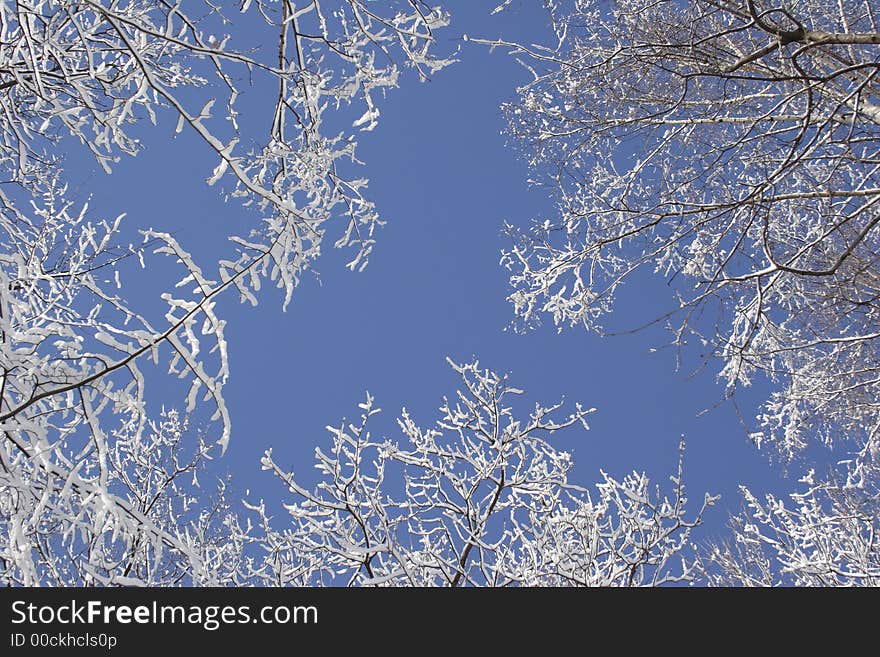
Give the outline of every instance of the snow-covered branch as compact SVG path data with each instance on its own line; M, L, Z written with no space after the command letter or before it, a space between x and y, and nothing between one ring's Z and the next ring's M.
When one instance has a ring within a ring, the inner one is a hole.
M578 405L566 415L561 404L535 404L531 413L516 413L513 398L523 394L503 377L472 362L462 365L449 362L462 379L462 387L441 405L439 421L431 428L421 428L405 409L398 420L403 442L373 437L367 426L379 411L368 394L359 421L328 428L332 437L329 449L316 448L317 485L310 486L278 464L269 450L262 465L283 482L294 498L288 503L289 525L272 516L263 502L252 506L265 530L264 558L257 575L268 585L332 584L398 586L607 586L657 585L691 579L689 536L714 498L708 495L695 515L688 518L681 469L672 480L672 491L663 494L643 473L634 472L619 480L606 474L593 492L569 483L572 457L549 443L554 433L576 426L584 427L591 410Z
M379 4L358 0L249 0L224 6L199 0L110 2L95 0L34 0L0 4L0 234L0 561L4 583L160 583L226 581L210 563L227 564L230 558L210 554L208 531L223 504L208 502L194 519L195 497L176 481L198 469L215 441L225 451L232 424L222 392L230 374L224 320L215 312L219 295L234 287L242 300L253 304L265 283L281 288L285 304L330 237L334 246L353 248L352 270L365 266L381 218L365 195L367 180L358 174L355 133L375 127L383 94L397 85L406 67L423 80L453 60L436 54L434 32L449 22L443 10L403 0ZM136 156L155 134L144 124L167 125L166 135L192 131L213 164L193 185L213 185L242 206L244 234L229 233L230 249L201 264L167 226L140 227L142 243L129 245L122 223L126 208L113 220L101 220L69 191L66 152L80 144L108 175L119 158ZM161 295L167 310L155 318L142 309L150 305L132 296L125 281L155 256L167 256L179 273L175 287ZM186 383L174 407L204 423L197 432L169 428L168 422L187 423L176 414L157 421L158 402L147 395L148 372L157 364ZM190 463L166 471L151 463L148 470L166 483L139 479L140 455L164 453L169 431L177 442L198 433L199 441L173 450L193 450ZM242 94L255 90L266 100L264 113L251 109L245 118L236 107Z
M588 0L547 2L559 41L544 48L483 40L514 51L535 77L506 108L511 133L535 169L537 179L553 188L559 205L556 218L537 219L529 229L510 228L512 243L503 256L513 289L509 298L524 326L548 316L560 329L578 324L601 332L619 287L642 268L667 279L677 298L669 298L668 315L676 345L699 343L702 355L719 359L722 379L731 394L760 375L774 380L774 391L757 419L754 437L791 459L810 442L880 444L878 331L880 186L880 89L878 59L880 35L871 3L855 0L780 3L770 0L626 0L610 3Z

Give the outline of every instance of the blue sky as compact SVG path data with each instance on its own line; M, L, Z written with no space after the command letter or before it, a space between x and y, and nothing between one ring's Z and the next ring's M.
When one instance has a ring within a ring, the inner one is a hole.
M528 400L552 401L560 397L597 407L588 433L573 429L557 439L557 446L575 452L575 482L586 486L598 480L600 468L618 477L633 469L646 470L658 483L674 472L680 435L687 439L685 477L695 507L706 490L723 498L706 519L706 533L720 534L729 511L739 508L738 484L747 484L756 492L792 488L750 442L730 403L696 417L723 396L711 367L692 377L676 370L673 350L649 351L671 339L662 327L605 339L574 328L559 334L549 324L522 335L507 329L513 318L505 272L498 264L504 221L524 226L530 219L553 214L553 204L546 191L526 185L527 167L505 143L500 104L514 98L516 85L526 81L526 72L506 54L459 41L460 33L539 41L547 37L546 19L533 3L513 3L513 11L490 17L494 2L458 0L448 3L454 26L439 38L446 48L461 46L460 62L421 85L410 75L382 104L379 128L360 137L359 155L370 179L369 194L387 221L366 271L355 274L344 269L345 253L327 252L318 263L319 277L307 277L283 314L279 294L267 289L258 307L240 306L232 296L220 302L221 312L228 322L232 377L225 391L233 423L231 446L217 467L231 473L238 488L271 500L283 493L281 486L259 468L260 455L271 445L278 463L289 463L299 476L311 477L314 448L328 439L324 426L358 414L357 404L368 389L386 413L374 428L396 438L394 418L404 404L423 425L433 424L442 395L454 393L457 381L444 356L463 362L475 354L485 366L511 373L513 383L527 391ZM179 240L198 255L206 269L226 252L223 235L238 230L250 219L235 202L223 203L218 190L202 183L215 164L195 137L185 134L170 141L173 122L145 132L146 150L136 158L122 161L109 180L81 155L70 153L99 213L128 212L129 228L146 227L175 231ZM674 299L664 281L645 274L622 290L612 324L630 328L667 310ZM147 278L133 266L123 278L154 312L162 308L150 287L164 276L161 262L151 261ZM153 379L152 398L157 406L165 397L166 377ZM746 418L754 416L755 393L740 398ZM244 107L260 108L258 91Z

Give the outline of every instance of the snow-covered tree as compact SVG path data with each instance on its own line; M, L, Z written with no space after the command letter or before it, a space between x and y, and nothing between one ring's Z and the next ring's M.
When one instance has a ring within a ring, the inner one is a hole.
M512 48L535 76L506 109L511 133L536 170L536 179L552 188L558 200L557 217L537 220L529 230L512 230L513 244L503 255L513 288L510 299L525 324L549 316L560 328L577 324L600 331L618 287L644 267L668 279L678 296L668 317L678 345L694 337L724 363L720 374L731 392L760 372L776 383L758 419L754 438L775 444L787 458L801 452L808 443L852 441L859 449L880 447L880 268L880 212L880 79L880 35L874 3L864 0L551 0L545 3L559 40L547 47L485 42Z
M222 395L229 372L223 321L215 312L216 297L231 288L250 304L265 283L280 287L286 302L329 238L334 246L352 248L351 269L365 266L380 220L357 169L355 132L375 127L383 93L398 84L403 65L425 78L451 61L434 55L434 31L447 24L446 14L419 1L317 0L245 0L222 4L197 0L31 0L0 3L0 299L0 579L5 583L53 584L215 582L221 569L212 569L211 538L223 506L222 495L196 509L192 490L181 485L209 455L209 442L225 449L232 425ZM247 234L230 234L231 248L213 263L198 264L163 225L142 231L143 243L131 247L121 236L123 218L97 218L69 193L64 154L75 148L87 149L108 174L121 157L137 155L145 138L156 138L144 123L167 124L165 135L191 130L217 165L205 175L253 221ZM120 265L156 254L168 256L180 272L178 284L163 296L168 312L150 318L120 279ZM186 431L187 418L172 412L159 419L145 392L144 362L150 359L189 384L177 405L188 416L203 402L218 425ZM263 111L238 112L237 101L251 86L269 100Z
M819 482L812 470L801 481L804 490L790 494L788 501L773 495L766 495L763 500L744 487L745 509L731 519L731 537L709 546L701 563L706 582L713 585L738 586L880 586L880 471L865 472L864 465L859 472L845 467L844 471Z
M315 448L319 482L312 487L277 463L269 450L262 466L280 478L294 497L285 507L288 513L275 518L265 503L252 505L262 531L260 545L265 557L254 566L257 580L269 585L500 586L608 586L659 585L693 579L689 534L716 498L706 495L700 508L688 518L681 467L673 478L670 492L663 493L638 471L617 480L606 473L594 492L569 483L572 457L549 443L553 433L585 423L591 410L578 405L566 416L560 403L547 406L536 403L530 413L517 414L512 400L523 393L503 377L472 362L460 366L449 361L463 382L453 399L444 399L435 427L421 428L405 408L397 422L404 439L400 442L372 435L368 427L371 418L380 412L368 394L359 421L328 428L332 437L329 448Z
M877 32L870 2L804 0L783 8L766 0L546 1L560 40L553 48L511 46L536 75L508 111L512 133L533 147L533 165L551 176L561 215L521 234L504 258L516 287L511 300L527 322L547 311L559 325L582 323L595 329L617 286L642 264L695 284L680 290L679 341L696 332L725 362L723 373L732 389L762 370L780 383L761 417L762 431L791 456L816 435L827 444L845 435L858 445L844 476L816 484L811 474L789 502L745 492L747 509L732 522L733 538L701 553L692 540L712 495L688 513L681 466L665 490L637 471L584 488L571 483L572 457L550 444L554 433L585 424L591 409L538 404L523 413L514 400L524 393L475 362L452 366L463 382L430 429L401 412L398 441L371 436L378 409L368 394L359 421L332 427L330 447L316 449L317 484L264 455L262 466L282 481L291 496L281 513L273 501L240 506L227 481L202 487L207 464L225 451L233 426L222 393L230 373L224 320L215 309L224 291L255 305L264 286L279 288L285 307L301 279L328 246L350 249L349 269L365 267L382 220L369 198L356 150L357 134L377 126L383 96L405 73L422 80L451 63L452 52L438 52L435 31L447 26L447 13L417 0L124 0L0 0L0 466L0 582L4 585L286 585L309 584L474 586L877 583L878 326L877 219ZM165 226L125 228L124 212L101 218L74 192L68 154L79 148L107 173L159 135L150 125L166 126L165 137L188 131L211 161L192 185L212 185L242 212L228 249L203 263ZM128 284L149 259L172 277L160 314Z

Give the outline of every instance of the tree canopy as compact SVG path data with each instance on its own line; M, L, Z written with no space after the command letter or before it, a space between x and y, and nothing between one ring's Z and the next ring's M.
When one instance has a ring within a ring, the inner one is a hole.
M530 64L535 78L507 108L511 133L557 199L558 217L537 221L531 230L514 230L514 243L503 257L514 289L509 298L525 323L547 316L559 326L578 325L600 331L617 289L643 266L673 282L678 298L668 315L677 345L693 337L723 364L719 375L731 391L761 374L773 380L774 390L757 419L755 439L773 444L788 459L813 442L848 443L877 452L879 436L878 395L878 168L880 88L877 81L880 38L871 4L862 0L777 2L760 0L626 0L614 1L548 2L559 40L552 48L514 49Z
M0 583L11 585L653 586L685 582L713 585L879 585L880 383L880 208L880 31L868 0L616 0L544 0L555 42L538 45L471 36L448 40L450 13L417 0L244 0L224 7L205 0L34 0L0 4L0 520ZM209 462L223 456L235 429L223 392L230 374L226 320L217 308L223 293L255 306L266 286L280 289L283 308L328 247L348 249L347 268L364 269L383 220L367 193L366 165L357 158L357 134L375 129L386 92L434 75L481 46L506 49L532 76L504 108L511 145L525 154L537 181L555 200L555 213L526 227L510 225L501 263L509 271L512 307L524 329L546 317L561 329L577 325L603 333L618 289L644 268L669 282L671 344L701 343L729 395L760 377L773 385L755 419L751 438L807 471L788 497L742 489L743 505L725 537L708 543L694 537L718 496L701 490L696 503L685 494L684 444L669 485L657 485L640 469L619 478L605 472L593 488L572 481L572 455L551 443L555 433L585 429L592 409L558 403L521 406L522 390L476 360L448 362L461 381L433 424L423 425L405 407L396 422L398 439L375 433L376 400L368 393L356 421L329 426L330 444L315 448L316 484L265 452L260 463L290 497L278 500L239 499L227 479L202 484ZM126 239L124 216L100 217L72 191L66 152L84 148L106 173L157 136L148 125L168 126L165 135L191 134L211 158L213 170L191 184L213 186L226 203L240 205L242 224L222 231L229 247L206 260L165 225L140 229L137 240ZM178 272L159 313L120 276L121 263L160 259ZM152 396L161 375L186 385L175 406L158 408ZM812 444L832 447L834 464L810 463ZM245 92L256 89L260 110L241 110ZM494 11L515 11L509 0Z

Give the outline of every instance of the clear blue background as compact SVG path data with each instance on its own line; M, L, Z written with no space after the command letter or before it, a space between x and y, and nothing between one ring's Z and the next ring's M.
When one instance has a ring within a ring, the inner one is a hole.
M367 165L370 195L389 224L381 232L368 269L355 275L342 267L349 253L327 252L316 265L321 277L307 276L284 315L278 292L264 291L259 307L240 306L232 296L221 301L221 313L228 321L232 376L225 392L233 423L231 446L217 467L232 474L238 490L271 500L287 495L280 484L259 468L260 455L272 445L277 462L290 464L303 479L311 479L314 448L328 439L324 426L359 416L357 406L368 389L386 413L374 429L398 437L393 420L404 404L423 426L433 424L442 395L455 392L458 379L443 360L446 355L460 362L477 355L483 365L512 374L512 382L527 391L527 400L554 401L560 397L597 407L588 432L573 429L559 436L555 444L575 453L574 481L585 486L598 480L600 468L616 476L644 468L661 485L675 471L679 436L687 438L685 474L693 503L698 505L704 491L723 494L720 504L707 517L703 536L721 534L729 512L740 508L737 484L747 484L756 492L792 488L752 444L729 402L697 418L724 395L711 367L694 376L676 370L673 350L648 351L671 340L661 326L621 337L601 338L573 328L560 335L549 324L523 335L507 330L513 319L506 274L498 264L504 220L519 225L554 212L547 191L527 187L527 168L505 144L500 104L515 97L515 86L528 80L526 71L504 53L461 41L461 33L527 41L547 41L549 25L537 3L514 3L513 11L490 17L494 2L460 0L447 5L453 14L453 27L439 34L442 49L461 47L460 62L421 85L410 73L381 105L380 127L359 137L359 156ZM80 154L71 152L70 161L83 172L81 194L92 191L95 210L111 216L127 210L129 229L152 226L173 232L207 270L229 250L222 236L244 229L253 218L234 201L224 204L218 190L201 183L215 165L207 148L189 133L172 140L173 120L144 132L145 152L121 162L109 180ZM672 290L647 272L622 291L611 325L631 328L670 309ZM152 287L167 275L161 260L151 259L146 276L132 261L122 279L154 314L163 309ZM270 123L272 98L257 91L243 97L244 120ZM153 408L174 399L167 377L151 377ZM753 418L756 395L752 391L740 398L746 420Z

